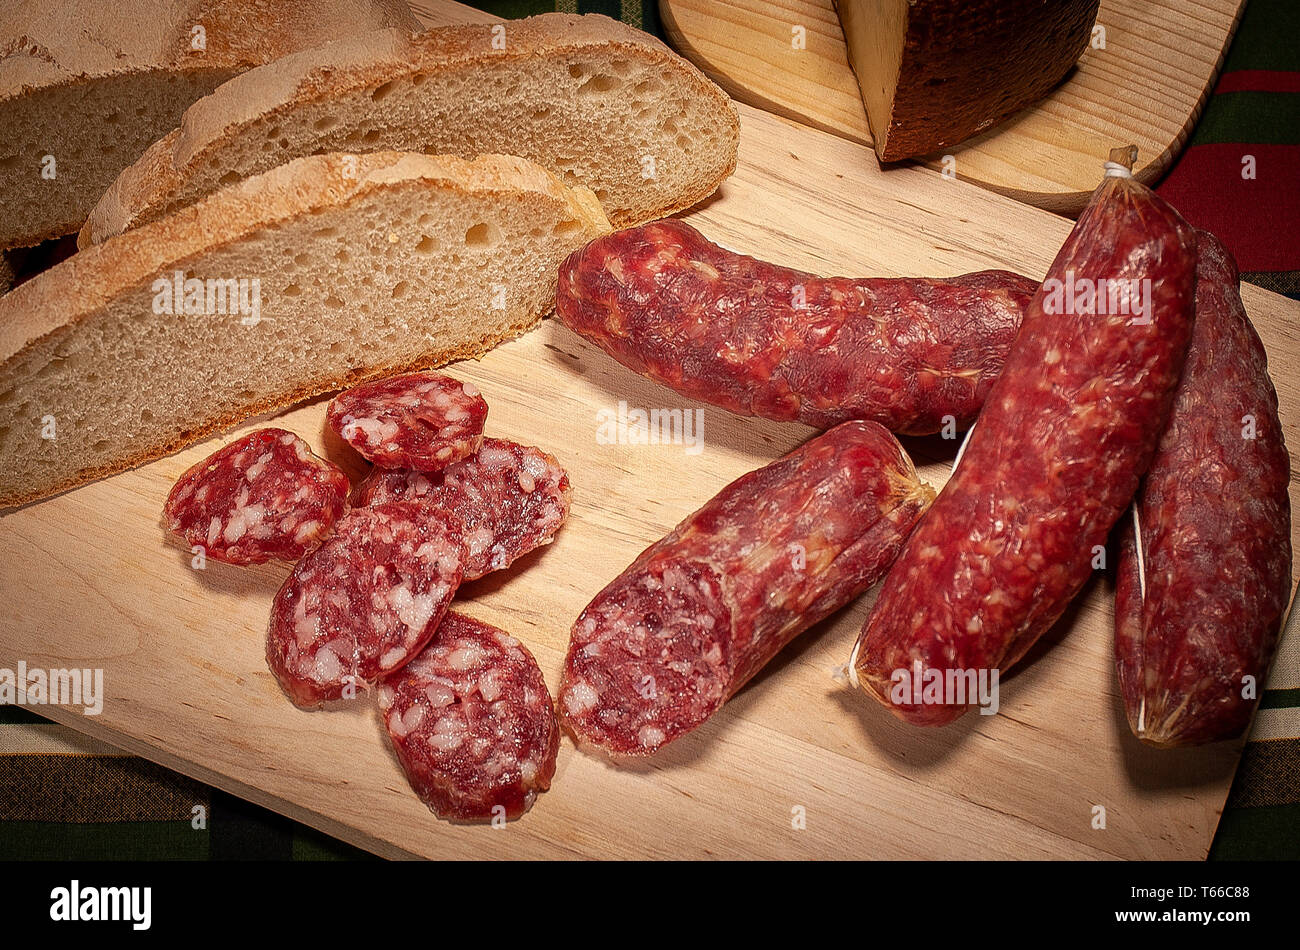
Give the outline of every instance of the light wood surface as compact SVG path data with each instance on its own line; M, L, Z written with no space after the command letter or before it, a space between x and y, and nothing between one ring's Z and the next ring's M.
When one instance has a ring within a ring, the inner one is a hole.
M958 176L1027 203L1062 213L1077 214L1091 191L1097 157L1117 145L1136 144L1140 150L1136 175L1147 184L1159 178L1181 151L1213 86L1245 0L1102 0L1097 22L1106 28L1106 49L1087 48L1072 75L1045 100L989 131L949 150ZM661 17L671 44L739 100L868 145L871 134L854 75L848 63L844 37L831 0L660 0ZM806 49L792 48L792 29L805 27ZM933 156L926 163L938 168L943 156Z
M282 696L262 658L269 605L289 566L238 568L214 562L198 572L158 524L164 497L181 471L239 433L230 433L148 466L0 517L0 592L6 605L0 667L103 667L107 697L97 718L54 706L39 710L82 731L388 856L488 857L1201 858L1210 843L1240 749L1236 744L1169 753L1144 749L1127 733L1112 667L1110 586L1100 577L1002 688L999 716L970 715L941 731L912 728L836 681L873 594L797 640L710 722L641 765L623 768L578 752L566 737L553 788L521 819L502 830L436 821L408 788L369 700L332 711L299 712ZM489 401L488 433L543 446L567 465L574 487L573 513L554 545L463 589L459 608L513 631L535 652L551 688L556 688L569 626L588 600L640 552L735 477L787 452L811 434L803 426L746 419L706 407L703 453L689 456L680 446L598 445L596 413L624 401L641 408L696 407L626 370L551 319L533 333L449 371L477 383ZM1070 225L1065 220L916 166L882 173L861 146L743 106L739 169L714 199L687 217L710 237L741 251L825 273L945 275L1004 265L1041 277ZM1299 305L1247 285L1246 301L1270 352L1289 442L1300 446ZM275 418L355 473L356 458L323 432L323 400ZM906 442L931 484L944 482L955 446L937 438ZM1106 808L1105 830L1091 827L1097 805ZM805 809L806 829L791 828L795 808Z

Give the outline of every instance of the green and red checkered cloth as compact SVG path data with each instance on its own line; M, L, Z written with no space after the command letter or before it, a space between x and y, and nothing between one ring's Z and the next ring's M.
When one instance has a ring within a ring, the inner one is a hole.
M44 720L24 709L0 706L0 858L151 859L267 858L272 859L365 858L366 854L297 823ZM1158 189L1194 224L1216 233L1236 255L1243 279L1300 300L1300 3L1295 0L1250 0L1222 74L1188 147ZM1211 858L1300 858L1300 636L1283 642L1211 852ZM557 1L501 0L473 4L503 17L519 17L549 10L603 13L662 36L654 0ZM1242 174L1252 164L1253 178Z
M1294 298L1299 290L1300 245L1295 236L1300 223L1300 4L1292 0L1250 0L1218 81L1189 145L1157 190L1193 224L1211 231L1221 238L1236 257L1243 279Z

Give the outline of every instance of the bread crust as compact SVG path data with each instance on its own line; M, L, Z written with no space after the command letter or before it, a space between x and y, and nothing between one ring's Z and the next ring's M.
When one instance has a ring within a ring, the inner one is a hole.
M342 174L342 153L301 158L220 190L175 213L80 252L16 288L0 302L0 383L11 369L11 360L26 347L100 309L121 293L201 253L213 251L261 228L341 204L395 181L418 178L441 182L465 191L538 192L569 204L580 221L604 222L597 199L584 189L570 189L542 167L515 156L485 155L475 159L396 152L377 152L352 156L357 162L354 178Z
M18 0L0 6L0 106L35 89L157 69L175 71L244 70L292 53L370 28L392 27L415 31L421 26L404 0L112 0L58 0ZM200 52L191 48L191 29L202 24L207 48Z
M187 109L180 126L152 145L135 164L125 169L93 210L78 237L82 248L174 209L175 196L197 166L216 155L252 121L290 115L299 105L365 89L410 74L448 73L486 61L523 61L541 56L572 59L596 48L656 65L689 86L693 97L714 100L725 120L726 160L717 173L647 214L631 218L613 209L608 212L615 227L665 216L687 209L707 197L735 170L740 121L734 103L701 72L650 35L604 16L553 13L508 22L505 50L490 49L491 23L458 25L412 34L397 30L376 30L297 53L233 78Z
M32 113L49 113L51 125L63 123L53 134L39 134L39 147L61 159L80 133L70 114L59 119L60 103L83 104L90 90L102 83L129 85L133 78L163 77L181 81L170 87L175 109L164 120L168 124L193 100L237 74L290 53L372 29L393 28L416 31L421 27L404 0L29 0L8 0L0 5L0 110L16 116L27 100L36 97L21 122L30 127ZM104 170L90 175L93 189L76 197L66 193L41 199L41 214L10 220L0 227L0 247L26 247L79 230L97 192L109 183L115 155L98 159ZM124 130L135 147L122 150L118 163L131 161L139 145L163 131L131 117L132 103L124 98L119 135ZM205 49L194 50L191 30L200 25L204 28ZM82 114L80 121L96 121L106 117ZM14 188L14 172L2 183ZM8 158L7 149L0 147L0 158ZM111 87L105 94L111 99L117 90Z
M54 335L74 333L79 322L101 311L116 298L173 269L187 270L196 258L235 243L261 229L342 205L399 182L424 181L429 187L490 195L497 203L530 194L559 202L594 235L611 229L598 202L586 188L568 188L546 169L515 156L483 155L475 159L396 152L378 152L356 156L337 154L304 157L223 189L178 212L78 253L0 298L0 393L23 383L17 367L30 348ZM324 374L307 385L244 405L236 411L106 465L89 466L52 483L14 491L0 487L0 509L25 504L160 457L247 418L367 379L403 370L432 367L459 358L477 358L497 344L530 329L545 315L541 310L511 324L501 332L464 345L433 348L406 364L379 362L341 374ZM343 161L358 163L344 176Z
M412 371L436 368L460 359L478 359L499 344L522 335L542 320L542 314L498 334L482 339L473 345L439 349L405 363L378 365L322 380L321 384L301 388L286 395L253 403L245 410L228 414L208 424L197 426L160 445L138 451L118 463L87 467L36 491L10 492L0 488L0 511L35 503L103 478L112 476L166 456L257 416L270 413L329 392L346 388L371 379Z

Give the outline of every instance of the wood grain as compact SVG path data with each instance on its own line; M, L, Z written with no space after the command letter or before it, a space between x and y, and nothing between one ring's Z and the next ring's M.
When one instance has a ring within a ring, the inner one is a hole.
M910 728L836 680L874 593L797 640L710 722L641 766L617 767L563 744L554 785L525 817L502 830L451 825L434 819L408 788L369 700L333 711L299 712L281 694L262 658L270 601L289 566L190 568L188 552L168 541L158 521L164 497L180 472L244 429L136 470L0 517L0 591L9 610L0 641L0 667L103 667L107 694L102 715L88 718L73 708L45 707L40 711L82 731L386 855L441 857L1201 858L1207 851L1235 766L1239 744L1170 753L1142 749L1127 732L1112 670L1110 587L1099 578L1002 688L1000 716L969 715L942 731ZM640 552L732 479L785 453L811 434L804 426L747 419L705 406L704 452L689 456L680 445L598 445L596 413L624 401L643 408L698 407L629 372L550 319L534 332L450 371L479 385L489 402L488 433L543 446L568 466L574 487L573 515L553 545L463 589L460 608L519 635L536 654L552 690L557 684L569 625L593 595ZM1042 277L1070 222L915 166L883 173L861 146L743 106L739 169L715 197L687 217L708 235L740 250L823 273L944 275L1003 265ZM1293 331L1300 305L1248 286L1245 300L1270 353L1289 441L1300 446L1300 343ZM357 458L324 432L323 400L275 417L356 475ZM906 440L928 481L943 484L955 446L936 438ZM1091 828L1095 804L1106 807L1106 830ZM806 811L806 830L791 828L796 806Z
M1140 150L1136 177L1149 184L1162 176L1185 145L1219 72L1229 42L1244 7L1244 0L1102 0L1097 23L1106 27L1106 49L1087 48L1071 76L1046 99L1003 124L952 149L959 177L1047 210L1076 215L1092 189L1097 158L1116 145L1136 144ZM871 135L832 0L660 0L660 12L671 44L739 100L868 145ZM792 27L806 28L806 50L792 49ZM934 156L926 164L938 168L943 156Z

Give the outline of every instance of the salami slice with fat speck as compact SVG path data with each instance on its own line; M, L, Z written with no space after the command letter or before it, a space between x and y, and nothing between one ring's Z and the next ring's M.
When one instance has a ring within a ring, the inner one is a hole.
M964 685L923 693L897 687L908 682L958 684L992 670L1004 675L1056 621L1094 572L1094 558L1132 498L1166 428L1191 337L1196 276L1196 236L1188 224L1162 199L1115 165L1085 208L1034 298L957 467L935 503L907 541L884 582L852 654L851 677L897 717L918 725L945 725L964 715L975 702ZM1078 304L1061 302L1065 286L1080 288ZM1145 286L1145 316L1128 304L1140 305Z
M556 767L559 733L551 698L534 657L516 638L492 626L455 613L447 613L429 645L401 670L384 680L377 689L379 706L399 761L416 793L439 817L462 821L486 821L496 817L515 818L527 811L539 792L548 789Z
M267 641L267 662L285 692L298 706L311 707L345 696L345 687L371 683L403 666L429 641L462 579L463 557L455 516L415 502L399 502L352 510L337 524L334 536L299 562L274 599Z
M380 467L435 471L473 454L481 445L488 406L475 386L439 374L419 372L377 380L343 391L331 402L327 415L328 424L363 456Z
M163 508L167 528L194 546L202 546L207 557L234 564L255 564L274 559L296 561L326 538L347 507L349 483L342 469L314 455L307 444L293 433L276 427L257 430L227 445L180 475Z
M434 474L408 470L374 470L358 485L353 501L359 507L399 500L421 500L456 514L463 523L466 554L464 580L468 581L506 567L525 553L551 542L569 513L571 490L567 473L554 458L538 449L502 439L486 438L475 455Z

